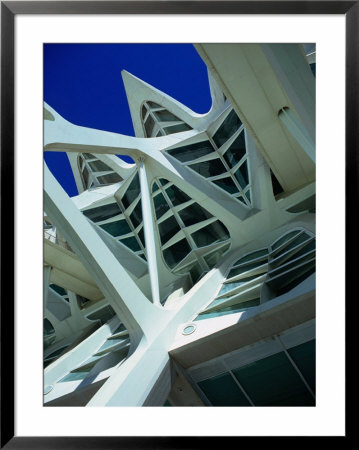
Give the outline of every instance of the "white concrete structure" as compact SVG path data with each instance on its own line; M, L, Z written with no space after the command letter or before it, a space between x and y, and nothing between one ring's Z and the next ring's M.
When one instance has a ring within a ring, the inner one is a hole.
M123 76L136 138L70 124L48 105L44 106L44 151L67 151L80 195L70 199L45 165L44 180L44 340L45 344L44 405L93 406L230 406L315 405L315 79L309 65L316 56L312 48L308 60L302 45L202 44L195 46L208 67L213 104L208 114L197 114L167 95L126 72ZM136 163L128 164L114 155L130 155Z

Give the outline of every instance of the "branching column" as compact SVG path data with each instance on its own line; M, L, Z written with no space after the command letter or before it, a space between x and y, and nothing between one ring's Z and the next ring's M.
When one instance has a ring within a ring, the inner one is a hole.
M139 161L139 176L140 178L142 214L143 218L144 234L146 246L146 253L149 271L151 285L152 299L153 303L160 306L159 286L156 256L156 251L154 235L155 231L154 229L151 205L151 200L144 161L144 158L141 157Z

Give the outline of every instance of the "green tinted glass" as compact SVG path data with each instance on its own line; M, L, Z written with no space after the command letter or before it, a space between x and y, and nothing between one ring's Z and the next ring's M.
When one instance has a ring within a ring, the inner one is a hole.
M83 214L91 220L95 222L96 222L108 219L120 214L121 214L121 211L117 203L112 203L112 204L100 206L100 207L93 208L83 211Z
M250 406L250 404L236 383L233 379L230 374L227 373L202 381L197 384L204 393L213 406Z
M181 190L175 186L173 185L166 189L166 192L171 201L174 206L184 203L190 200L190 197Z
M214 216L212 216L212 215L202 208L199 204L195 203L179 211L179 215L185 225L186 226L190 226L194 224L208 219Z
M180 161L185 162L190 161L214 152L214 149L209 141L205 141L199 143L191 144L178 148L166 151L166 152Z
M198 247L202 247L213 243L222 241L228 239L229 235L228 231L225 227L220 221L217 221L193 233L192 234L193 239Z
M240 120L234 110L231 111L226 118L215 134L214 133L213 139L217 147L221 147L235 132L239 129L242 124Z
M159 230L162 246L164 244L172 237L181 229L176 219L172 216L161 223L157 225Z
M158 219L167 212L170 208L164 197L162 193L160 193L154 197L153 200L155 210L156 218Z
M123 239L120 242L135 252L141 250L141 248L136 238L134 237L131 237Z
M246 152L246 147L245 142L244 131L242 131L224 155L224 157L226 161L231 168L233 167L245 156Z
M217 159L196 163L191 165L187 167L189 167L204 177L208 178L209 177L216 176L224 173L227 171L225 167L219 158L215 158Z
M164 258L169 267L172 268L176 265L190 253L191 249L186 239L182 239L182 240L176 243L167 249L164 250L163 253Z
M212 182L222 189L231 194L235 194L239 192L239 191L237 187L233 181L231 177L227 177L216 180L215 180Z
M131 232L131 229L126 220L122 219L124 220L121 220L105 224L100 225L100 227L110 234L115 237L117 236L121 236Z
M300 377L288 359L284 352L281 352L276 354L262 359L246 366L233 371L233 372L255 405L260 406L314 406L314 400L305 386Z

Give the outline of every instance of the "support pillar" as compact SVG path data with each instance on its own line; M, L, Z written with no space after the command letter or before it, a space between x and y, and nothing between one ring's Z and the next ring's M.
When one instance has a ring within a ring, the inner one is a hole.
M144 161L144 158L140 158L139 173L141 192L141 199L143 222L145 242L146 244L146 253L149 271L152 296L152 300L155 305L161 306L160 301L159 288L155 241L154 236L155 230L154 230L151 204L151 200Z
M121 319L130 333L132 343L136 346L144 334L149 338L154 332L154 322L163 320L163 311L153 306L99 236L84 216L77 208L45 165L44 172L44 202L47 213L65 237L117 314Z

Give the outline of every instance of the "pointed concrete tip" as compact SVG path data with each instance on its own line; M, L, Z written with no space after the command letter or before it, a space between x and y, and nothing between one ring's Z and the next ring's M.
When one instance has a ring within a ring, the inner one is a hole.
M122 78L125 90L127 94L136 92L139 86L146 86L147 88L151 88L151 86L150 86L142 80L125 70L122 70L121 73Z
M130 80L136 80L140 82L144 83L143 81L134 75L127 71L128 70L123 69L121 72L121 75L124 82Z
M162 97L163 93L161 93L155 88L144 81L125 70L122 70L121 73L122 78L127 97L127 99L131 98L135 98L140 101L147 100L149 93L154 91L159 93Z

